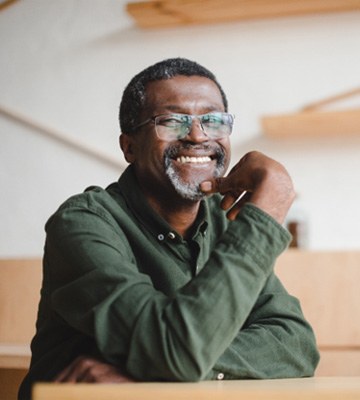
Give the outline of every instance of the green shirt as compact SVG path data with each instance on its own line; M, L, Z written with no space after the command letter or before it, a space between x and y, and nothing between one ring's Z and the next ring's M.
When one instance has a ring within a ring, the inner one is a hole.
M176 232L149 207L136 180L133 168L129 167L117 182L104 189L93 187L67 200L48 221L43 270L44 276L37 325L37 332L32 342L32 359L30 371L22 386L20 398L26 398L31 382L50 380L79 354L100 356L110 363L122 366L134 379L142 381L195 381L207 379L277 378L311 376L318 362L318 354L312 329L304 319L298 300L288 294L273 272L274 261L289 244L290 234L267 214L251 204L245 205L235 221L229 222L220 207L221 196L215 195L201 202L200 210L190 239L186 240Z

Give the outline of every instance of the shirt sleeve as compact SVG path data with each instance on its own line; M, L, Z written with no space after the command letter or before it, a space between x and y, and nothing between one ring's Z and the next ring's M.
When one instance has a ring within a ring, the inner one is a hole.
M245 324L251 326L250 319L261 320L261 311L256 315L256 306L261 300L263 290L270 277L275 259L288 246L289 234L273 220L255 207L250 205L244 207L237 220L231 224L216 246L201 273L170 297L155 289L148 275L140 273L125 237L101 208L90 203L85 207L75 205L60 210L48 224L46 249L51 286L51 308L72 328L93 339L100 353L107 361L119 365L125 361L128 373L138 380L198 381L207 377L213 367L222 368L225 358L230 360L228 367L237 361L229 356L230 352L241 349L246 338L238 333ZM265 324L262 339L266 342L271 330L267 334Z
M303 316L299 301L293 296L289 295L275 274L271 274L248 319L233 341L216 363L207 379L218 379L219 375L224 379L268 379L312 376L319 361L319 355L313 330Z

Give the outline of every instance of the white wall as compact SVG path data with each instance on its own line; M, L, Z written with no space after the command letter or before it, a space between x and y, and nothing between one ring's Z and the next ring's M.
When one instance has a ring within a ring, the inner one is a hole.
M117 142L119 130L117 120L118 104L124 87L135 73L152 63L168 57L181 56L196 60L214 71L228 95L231 110L237 116L236 129L233 138L233 162L249 149L259 149L278 159L286 165L293 177L304 211L309 218L309 248L320 249L358 249L360 245L360 179L360 138L348 137L274 141L262 137L259 120L262 115L297 111L305 104L359 86L360 56L360 12L313 16L145 31L136 27L124 11L125 0L65 0L22 0L0 12L0 105L82 142L123 162ZM41 256L44 238L43 226L48 217L64 199L92 184L104 186L118 178L122 168L110 167L51 140L0 114L0 180L2 189L0 197L0 257Z

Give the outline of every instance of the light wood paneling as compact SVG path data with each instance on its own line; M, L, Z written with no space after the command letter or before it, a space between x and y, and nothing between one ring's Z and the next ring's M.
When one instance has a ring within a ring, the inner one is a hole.
M360 347L360 293L359 289L360 275L360 252L319 252L288 250L278 260L275 270L289 292L300 299L305 315L315 329L319 344L323 346L348 346L352 348L356 346Z
M37 259L31 259L19 260L12 259L8 260L0 260L0 343L19 344L28 344L35 333L35 324L39 299L40 299L41 273L41 260Z
M360 252L317 252L289 250L278 259L275 270L289 292L300 299L304 314L314 329L321 355L320 363L316 372L317 376L360 376L360 293L359 289L360 275Z
M351 350L351 348L346 349L346 347L342 348L320 348L321 356L320 361L318 367L316 371L316 376L356 376L360 379L360 348L358 349Z

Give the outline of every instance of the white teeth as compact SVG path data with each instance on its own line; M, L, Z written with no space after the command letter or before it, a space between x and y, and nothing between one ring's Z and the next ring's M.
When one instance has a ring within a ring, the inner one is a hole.
M207 156L203 157L198 157L180 156L182 157L178 157L176 161L180 162L181 163L203 163L210 162L211 160L211 158Z

